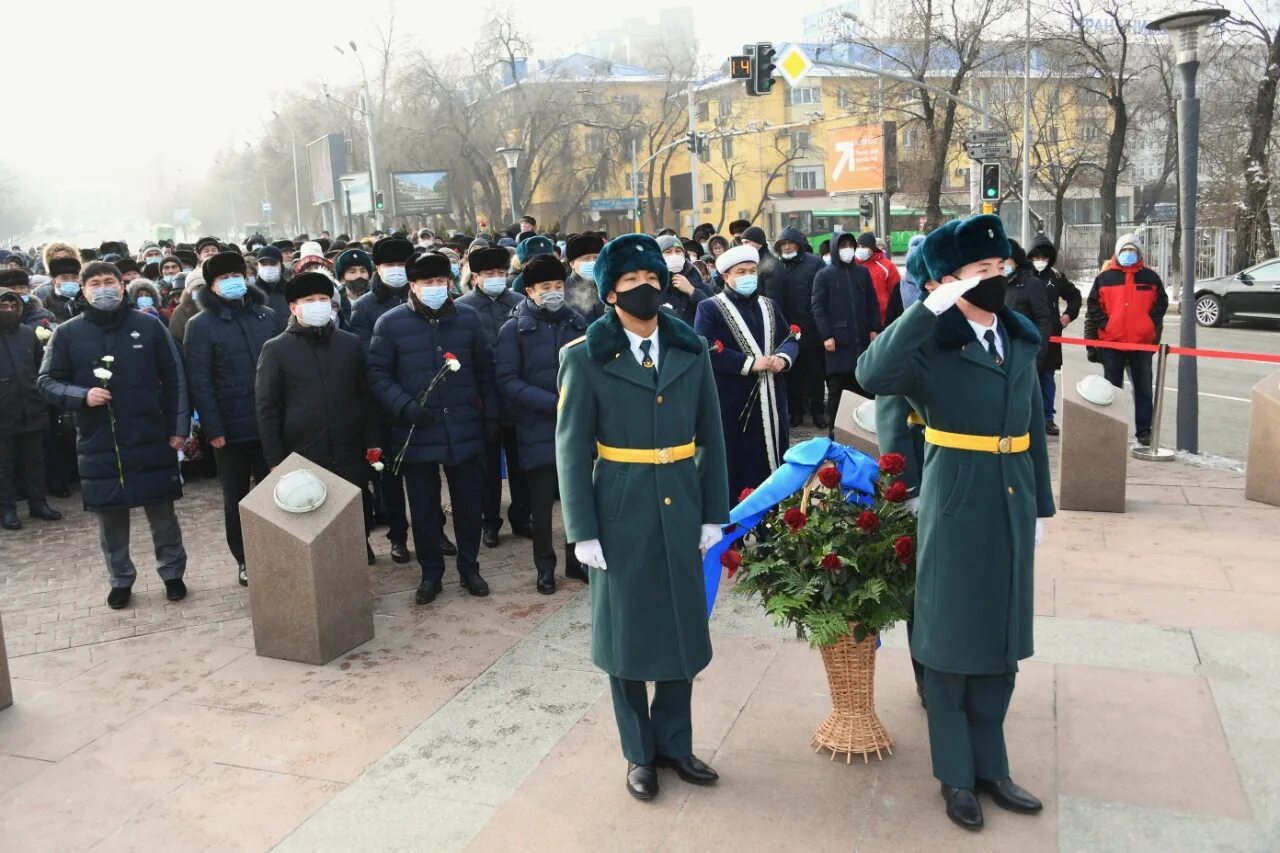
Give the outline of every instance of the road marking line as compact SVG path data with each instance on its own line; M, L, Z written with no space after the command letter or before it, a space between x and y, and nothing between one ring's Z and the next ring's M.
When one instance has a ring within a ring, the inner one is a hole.
M1236 396L1221 395L1208 392L1198 392L1198 395L1211 398L1244 403L1251 403L1252 401L1248 398L1234 397ZM1176 387L1165 386L1164 391L1177 394L1178 390ZM1125 388L1132 391L1132 384L1126 380L1125 384Z

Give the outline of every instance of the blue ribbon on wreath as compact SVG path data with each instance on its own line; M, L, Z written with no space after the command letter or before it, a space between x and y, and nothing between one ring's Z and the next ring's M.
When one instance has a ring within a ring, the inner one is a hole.
M734 506L730 513L730 523L723 527L724 538L707 552L703 563L708 619L712 612L723 572L721 561L722 554L755 527L767 513L801 490L819 467L829 460L835 463L841 473L841 488L851 494L850 499L873 500L880 473L877 460L855 449L818 437L794 445L785 452L783 463L743 501Z

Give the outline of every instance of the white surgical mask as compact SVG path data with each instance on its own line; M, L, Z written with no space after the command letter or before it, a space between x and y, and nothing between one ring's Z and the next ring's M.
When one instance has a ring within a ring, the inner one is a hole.
M855 255L855 250L850 247L838 249L838 254L841 261L848 263L854 259Z
M273 283L279 280L281 276L281 271L279 265L260 265L258 268L258 277L268 283Z
M831 265L831 256L828 254L824 254L822 257L824 264Z
M408 280L406 271L403 266L393 266L379 272L381 280L389 287L397 289L405 286Z
M786 260L792 259L796 257L798 253L793 251L794 252L782 252L781 257Z
M448 298L448 288L443 285L424 286L419 293L419 297L423 304L433 310L438 310Z
M320 327L329 324L333 318L332 302L317 302L302 303L299 310L301 323L310 327Z
M685 259L683 255L664 255L666 265L669 272L676 273L680 272L683 268L685 263Z
M867 261L871 256L872 252L870 248L864 247L857 247L855 254L856 258L861 261Z
M1037 272L1043 272L1048 266L1047 260L1037 259L1032 261L1033 266Z

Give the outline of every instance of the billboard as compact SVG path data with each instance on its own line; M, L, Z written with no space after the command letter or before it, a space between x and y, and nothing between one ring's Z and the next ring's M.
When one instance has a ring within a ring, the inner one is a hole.
M826 132L825 151L826 185L829 193L879 191L885 190L885 138L884 127L879 124L834 129Z
M339 188L336 178L347 170L345 138L340 134L328 134L308 144L307 149L311 180L311 199L313 205L323 204L337 199Z
M353 215L367 214L372 213L373 209L372 191L369 172L344 174L339 177L339 183L345 196L341 199L344 211ZM349 198L350 209L346 211L346 205Z
M391 172L393 211L398 216L449 214L452 207L449 195L447 171Z

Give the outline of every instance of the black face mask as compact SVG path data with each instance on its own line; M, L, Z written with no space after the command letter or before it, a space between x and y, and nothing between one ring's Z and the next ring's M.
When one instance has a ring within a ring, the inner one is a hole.
M16 329L20 323L21 319L21 311L5 311L0 313L0 332L10 332Z
M1003 275L997 275L983 280L975 287L964 294L963 298L977 308L992 313L998 312L1005 304L1005 295L1007 280Z
M343 284L348 290L355 293L362 294L367 291L369 284L369 278L357 277L350 280L344 281Z
M661 297L661 293L658 288L645 284L625 292L616 292L616 306L630 315L643 322L653 319L658 314Z

